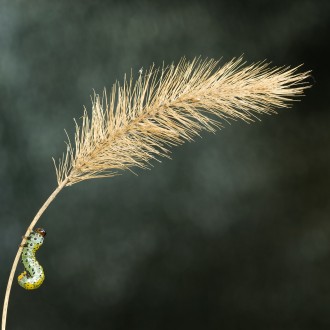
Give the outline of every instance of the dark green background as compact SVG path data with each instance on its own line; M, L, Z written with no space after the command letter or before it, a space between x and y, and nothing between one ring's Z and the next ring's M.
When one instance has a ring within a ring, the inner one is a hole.
M23 291L15 281L9 306L8 329L110 329L114 330L217 329L330 329L330 222L329 189L330 179L329 44L330 1L297 0L291 1L101 1L0 1L0 292L2 300L10 268L21 237L34 214L57 185L51 157L59 158L64 149L64 128L73 133L73 117L80 118L84 106L91 109L90 94L110 86L129 71L175 61L185 55L189 60L196 56L230 59L244 53L248 62L267 59L275 65L297 65L304 62L304 70L313 69L313 87L291 110L280 110L278 116L263 116L261 122L249 125L237 121L215 135L204 133L203 138L173 149L172 160L165 160L150 171L138 171L139 177L128 172L119 177L80 183L63 191L38 223L48 231L47 240L37 255L46 272L46 281L39 290L32 292Z

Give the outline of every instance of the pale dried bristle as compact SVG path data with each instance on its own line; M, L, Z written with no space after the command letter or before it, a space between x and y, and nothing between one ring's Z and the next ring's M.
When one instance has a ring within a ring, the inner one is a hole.
M117 83L113 86L109 99L105 94L101 97L94 95L91 120L85 109L80 127L76 122L75 146L68 142L66 155L55 165L58 184L67 179L67 185L94 178L115 176L121 170L136 168L149 168L150 161L169 154L169 147L181 144L186 140L190 141L203 130L214 131L230 119L240 119L246 122L253 121L258 114L264 113L268 114L275 113L275 108L288 108L290 102L303 93L306 88L310 87L306 79L311 75L309 71L300 73L294 68L287 67L273 68L263 62L245 66L241 58L237 58L217 69L218 61L195 59L191 62L182 59L179 64L159 69L152 67L144 75L140 74L135 84L132 77L125 80L122 86Z

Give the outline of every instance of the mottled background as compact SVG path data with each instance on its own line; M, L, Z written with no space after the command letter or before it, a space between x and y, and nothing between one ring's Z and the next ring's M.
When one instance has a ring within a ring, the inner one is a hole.
M305 98L291 109L280 111L278 116L262 116L262 121L252 125L236 122L214 135L205 133L202 138L172 150L173 160L165 160L150 171L138 171L139 177L126 172L120 177L80 183L63 191L43 216L39 224L48 230L47 241L37 256L46 270L46 281L38 291L26 292L14 282L9 310L8 329L141 329L145 330L194 329L329 329L330 325L330 174L329 49L330 1L297 0L287 1L262 0L200 1L32 1L0 0L0 292L2 300L10 268L21 237L32 217L57 184L51 156L59 157L64 150L65 128L72 134L74 117L80 118L84 105L90 110L92 89L100 92L129 71L179 60L184 55L189 59L199 55L227 60L244 53L248 62L267 59L278 65L305 63L304 68L313 70L314 85Z

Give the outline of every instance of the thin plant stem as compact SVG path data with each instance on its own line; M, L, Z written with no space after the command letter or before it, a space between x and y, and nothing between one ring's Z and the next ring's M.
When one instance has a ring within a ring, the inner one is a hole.
M28 237L41 216L50 204L55 198L61 190L65 187L68 182L69 178L66 178L54 191L45 202L35 216L31 223L27 229L25 234L19 247L11 269L6 290L3 308L2 319L2 323L1 330L6 330L6 323L8 308L9 301L11 290L12 284L15 274L20 257L27 237Z
M303 95L305 89L311 87L306 79L310 76L310 71L299 73L298 67L292 68L288 67L272 68L265 61L246 66L241 57L232 60L217 69L218 61L198 58L190 62L182 58L178 64L157 69L152 66L145 74L141 73L134 84L133 77L125 78L123 84L115 83L108 98L105 92L103 97L95 95L93 102L92 115L88 116L87 109L83 114L81 127L76 121L76 131L73 143L68 139L66 152L57 164L54 160L57 176L58 186L38 212L28 228L16 255L9 277L4 301L1 330L5 330L10 292L17 265L26 239L43 213L61 190L66 186L90 179L118 175L120 171L135 168L149 168L152 160L161 157L169 157L169 148L192 140L204 130L214 132L228 121L240 119L246 122L254 121L259 115L276 113L275 108L286 108L290 106L290 102Z

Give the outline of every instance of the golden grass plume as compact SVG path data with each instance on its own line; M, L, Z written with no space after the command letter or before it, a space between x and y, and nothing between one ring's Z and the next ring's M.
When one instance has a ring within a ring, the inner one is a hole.
M246 122L253 121L259 113L274 114L276 108L287 108L296 97L303 94L304 90L310 86L306 80L311 72L297 72L298 67L272 67L264 61L247 66L241 57L233 60L218 68L219 60L197 58L190 62L183 59L176 65L156 69L152 66L145 74L141 73L134 84L132 76L124 80L123 84L115 83L108 98L105 92L103 96L94 95L91 119L85 109L80 127L76 121L76 129L74 146L68 140L66 155L55 166L59 186L65 180L67 185L94 178L115 176L121 170L132 169L133 167L148 168L151 160L169 154L169 147L181 144L186 140L190 141L203 130L214 132L218 128L222 127L225 121L240 119Z

